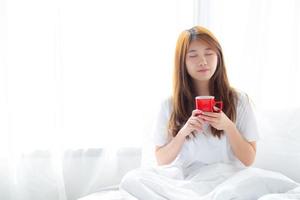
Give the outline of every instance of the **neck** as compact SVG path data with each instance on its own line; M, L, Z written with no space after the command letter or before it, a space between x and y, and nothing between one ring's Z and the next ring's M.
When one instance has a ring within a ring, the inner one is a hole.
M209 81L198 81L200 82L195 82L195 87L197 96L210 96L209 87Z

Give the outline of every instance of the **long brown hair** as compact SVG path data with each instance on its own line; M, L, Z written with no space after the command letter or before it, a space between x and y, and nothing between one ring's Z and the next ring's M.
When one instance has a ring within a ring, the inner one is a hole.
M192 40L201 40L205 42L217 53L218 61L216 71L209 81L209 89L210 95L215 96L215 99L223 101L223 111L232 121L236 121L236 111L237 93L229 84L221 47L218 41L210 31L203 27L199 26L196 26L181 33L177 41L175 56L175 61L173 81L173 86L172 103L173 109L169 121L169 135L175 137L179 131L186 122L195 108L194 104L194 100L197 95L195 91L191 76L188 74L185 61L188 48ZM223 131L211 127L212 134L220 138L223 133Z

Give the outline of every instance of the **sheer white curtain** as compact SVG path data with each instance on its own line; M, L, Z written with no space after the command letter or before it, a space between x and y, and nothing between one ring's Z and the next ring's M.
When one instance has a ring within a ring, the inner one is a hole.
M253 100L256 106L260 109L292 109L300 106L300 35L300 2L296 0L249 0L245 1L233 0L212 0L208 1L202 0L198 0L198 11L197 23L204 25L211 29L218 37L224 50L225 58L229 76L231 83L236 87L248 93Z
M117 155L119 147L140 147L151 126L152 117L159 102L170 93L172 65L176 39L179 31L194 24L193 0L142 1L134 0L125 1L119 0L112 1L46 0L0 0L0 153L0 199L44 199L75 199L100 187L117 182L117 178L109 178L118 167Z
M168 95L171 82L169 77L173 59L175 41L179 30L187 26L177 19L178 15L182 12L178 2L167 1L161 2L152 1L143 2L131 0L127 1L106 1L102 3L98 1L21 1L11 0L6 2L6 7L3 11L2 41L6 44L2 47L3 54L2 106L6 112L2 112L3 118L6 118L12 141L21 149L43 148L71 146L100 146L140 145L145 122L144 118L153 111L153 105L163 96Z
M94 0L82 1L55 0L51 1L41 0L0 0L0 199L28 199L32 200L73 199L96 190L101 187L117 183L119 179L113 175L115 171L121 174L126 171L126 164L137 161L120 158L129 152L118 151L120 147L140 147L149 130L157 106L162 99L170 94L172 65L176 39L180 31L189 28L195 24L205 25L215 33L223 46L230 79L234 86L247 92L258 106L264 108L299 107L300 98L299 41L299 4L298 0L276 1L264 1L254 0L242 1L192 0L142 1L134 0L98 1Z

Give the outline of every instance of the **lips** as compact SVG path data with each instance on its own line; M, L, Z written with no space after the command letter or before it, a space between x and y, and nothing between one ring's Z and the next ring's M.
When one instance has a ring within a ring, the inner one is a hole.
M201 73L209 71L209 69L199 69L201 70L197 70L197 72L203 72Z

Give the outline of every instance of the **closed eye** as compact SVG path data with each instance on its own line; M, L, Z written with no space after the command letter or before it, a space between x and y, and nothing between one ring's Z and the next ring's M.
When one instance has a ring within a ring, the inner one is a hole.
M198 56L195 54L189 55L190 58L193 58Z

